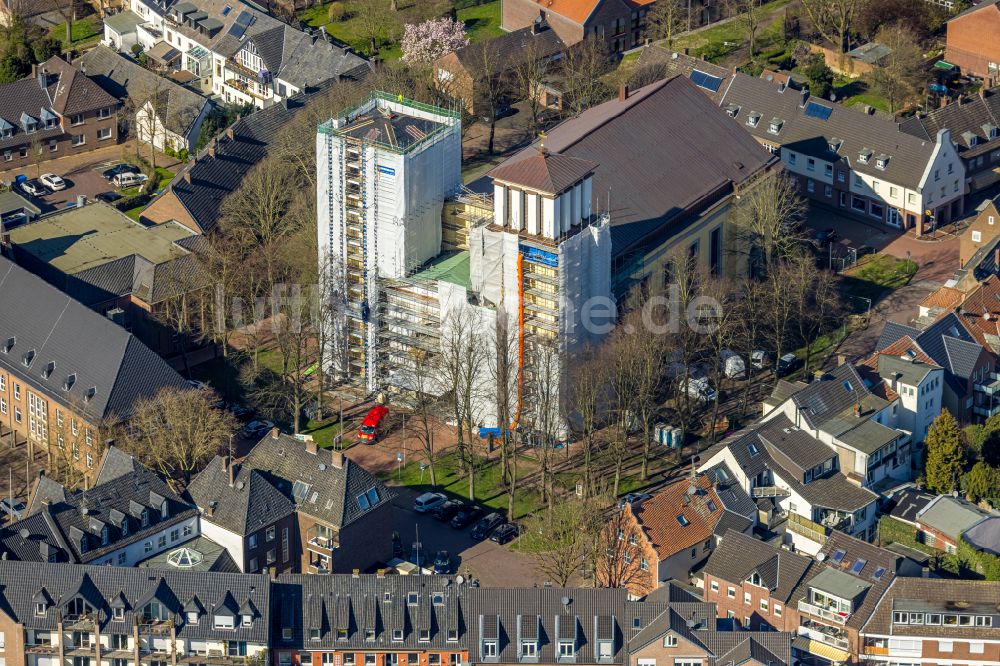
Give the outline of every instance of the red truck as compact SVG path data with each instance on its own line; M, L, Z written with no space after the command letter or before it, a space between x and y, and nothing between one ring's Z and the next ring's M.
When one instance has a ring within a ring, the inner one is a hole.
M367 414L357 434L357 439L362 442L369 444L373 444L376 440L378 436L378 426L390 410L384 405L376 405Z

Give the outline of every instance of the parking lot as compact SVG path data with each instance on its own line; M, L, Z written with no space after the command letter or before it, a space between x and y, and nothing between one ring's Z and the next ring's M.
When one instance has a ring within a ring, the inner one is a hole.
M418 535L424 549L432 562L437 550L447 550L451 556L454 572L477 579L484 586L495 586L515 581L522 586L540 585L544 580L535 568L532 558L511 548L517 541L501 546L488 540L476 541L470 536L471 526L461 530L452 528L448 523L436 521L430 514L420 514L413 511L413 502L420 492L406 487L395 487L396 496L393 501L393 530L399 534L405 558L409 558L412 544Z
M79 169L70 174L61 175L66 185L65 189L58 191L47 190L46 194L39 196L30 195L18 187L18 193L27 198L40 208L43 214L62 209L77 202L78 196L84 196L89 201L93 201L98 194L116 191L115 187L104 178L103 172L117 162L112 162L86 168ZM43 174L51 172L45 171L43 166ZM31 177L31 181L37 180Z

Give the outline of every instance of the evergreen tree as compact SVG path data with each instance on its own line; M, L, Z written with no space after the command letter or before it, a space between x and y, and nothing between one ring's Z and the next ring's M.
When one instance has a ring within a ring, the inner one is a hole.
M1000 497L1000 470L983 462L978 462L973 467L963 478L962 484L964 493L973 501L977 502L983 499L992 499Z
M940 493L949 493L956 489L962 472L963 462L963 447L960 430L957 422L947 409L943 409L930 428L925 442L927 449L925 473L928 490Z

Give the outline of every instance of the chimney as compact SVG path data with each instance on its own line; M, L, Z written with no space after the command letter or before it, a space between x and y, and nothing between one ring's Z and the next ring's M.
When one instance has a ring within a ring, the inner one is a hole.
M78 195L76 201L76 207L81 207L85 206L86 202L86 196L84 195Z
M191 182L191 177L190 170L185 170L183 174L183 178L186 183L190 184Z
M234 133L232 127L233 126L231 126L227 128L225 132L226 136L229 140L233 140L234 138Z
M532 23L530 28L531 34L535 35L539 34L541 25L541 20L538 16Z
M211 142L208 148L208 153L210 157L215 158L216 154L216 146L214 141L212 142Z
M334 468L339 469L343 469L345 460L344 459L345 457L343 452L339 451L331 451L331 463Z
M689 55L689 49L688 47L684 47L682 50L684 56L685 54L685 56Z
M810 95L808 88L804 88L800 93L800 107L805 107Z
M629 88L628 84L621 84L619 91L619 101L624 102L628 98L629 94Z
M853 411L855 418L860 418L861 414L861 407L860 403L855 403Z
M352 570L352 578L356 579L360 577L360 569L356 568Z
M228 484L232 488L235 484L235 477L234 464L229 456L224 456L222 462L222 469L227 472Z
M282 98L281 102L282 106L285 110L289 110L289 99L286 95L286 97Z
M218 503L213 499L206 508L205 511L206 515L210 518L214 516L214 511Z
M385 578L386 571L384 568L381 568L377 569L376 574L377 578Z
M309 453L313 455L317 455L318 450L317 443L311 438L306 440L306 449L307 453Z
M278 428L279 427L272 427L270 435L272 439L276 440L279 438L280 432Z

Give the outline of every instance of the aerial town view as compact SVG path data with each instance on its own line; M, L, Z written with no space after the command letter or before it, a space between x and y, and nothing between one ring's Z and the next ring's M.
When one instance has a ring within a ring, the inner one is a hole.
M1000 666L1000 0L398 0L0 0L0 666Z

